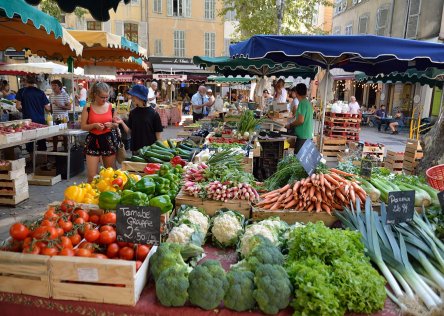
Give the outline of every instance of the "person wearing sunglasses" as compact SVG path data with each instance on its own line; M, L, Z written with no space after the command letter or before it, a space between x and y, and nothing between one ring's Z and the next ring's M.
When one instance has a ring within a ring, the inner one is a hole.
M85 143L85 150L87 169L88 182L91 182L98 173L100 159L102 159L105 168L111 167L115 169L116 154L118 150L118 143L117 134L115 129L118 128L118 124L113 122L116 118L116 113L108 101L110 93L110 88L106 83L100 82L96 82L92 87L90 92L91 102L89 107L84 107L81 117L81 129L89 132L86 138Z

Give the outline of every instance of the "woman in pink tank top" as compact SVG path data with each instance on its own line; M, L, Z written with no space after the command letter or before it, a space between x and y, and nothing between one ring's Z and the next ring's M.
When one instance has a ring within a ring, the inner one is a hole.
M114 129L118 128L118 124L113 122L115 118L115 114L112 108L112 104L108 102L110 89L106 83L97 82L92 86L90 94L92 101L90 105L83 108L81 119L81 129L89 132L86 139L84 152L86 156L88 182L91 182L98 173L99 162L101 157L105 168L111 167L115 169L116 154L118 147L117 135Z

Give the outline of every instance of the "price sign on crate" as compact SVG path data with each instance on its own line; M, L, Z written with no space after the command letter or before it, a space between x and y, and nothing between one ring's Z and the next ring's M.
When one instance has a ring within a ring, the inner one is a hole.
M371 178L372 172L372 161L368 159L362 159L361 162L361 168L360 173L362 177L367 178Z
M415 203L415 193L414 189L409 191L401 191L389 192L388 196L387 219L386 224L396 224L404 222L408 222L412 220L415 211L414 207Z
M314 143L310 140L306 140L299 152L298 152L296 156L307 173L310 176L314 171L318 165L322 157L321 156L317 148Z
M161 212L160 208L155 207L135 206L117 206L117 212L116 210L117 219L116 223L117 241L129 242L145 244L151 244L158 245L160 242L160 216Z
M443 214L444 214L444 191L442 191L437 194L439 201Z

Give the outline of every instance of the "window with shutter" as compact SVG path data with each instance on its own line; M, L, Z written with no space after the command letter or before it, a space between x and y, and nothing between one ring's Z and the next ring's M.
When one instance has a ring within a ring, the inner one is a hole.
M369 19L369 15L363 15L359 17L358 32L358 34L367 34L368 25Z
M102 29L102 22L96 21L87 21L87 30L97 31L101 31Z
M167 0L167 15L169 16L173 16L173 0Z
M205 19L208 19L213 20L215 16L214 11L215 13L215 0L205 0Z
M383 36L386 35L386 31L388 23L389 13L389 9L386 5L385 7L380 7L377 12L376 30L376 34L379 35Z
M334 15L340 14L341 13L345 11L347 6L347 0L335 0L334 9Z
M141 47L146 48L148 47L147 30L147 22L139 22L138 35L139 42L138 40L138 42Z
M416 39L417 37L419 19L421 4L421 0L411 0L410 2L408 20L407 22L405 34L406 34L406 38Z
M185 32L183 31L177 30L175 31L174 32L174 56L177 57L185 57Z
M139 25L135 23L124 23L124 37L130 41L135 42L133 43L138 43Z
M153 0L153 12L156 13L160 13L158 14L162 13L162 0ZM166 1L169 3L169 0Z
M155 56L162 56L162 40L160 39L156 39L155 42L155 53L154 51Z
M183 5L184 9L184 13L183 16L186 17L191 17L191 0L181 0L184 2Z
M167 14L168 16L187 17L191 17L191 0L167 0Z
M231 55L229 53L229 47L231 43L231 39L227 38L225 38L224 41L224 51L223 56L227 56Z
M81 30L85 30L87 29L87 25L86 20L82 17L77 17L76 22L76 29Z
M204 54L205 56L214 57L215 55L215 33L211 32L212 33L205 33L204 50Z
M123 25L123 21L120 21L116 20L115 23L115 29L114 33L117 35L122 36L124 35Z
M352 23L349 23L349 24L345 26L345 35L352 35L353 33L353 27Z

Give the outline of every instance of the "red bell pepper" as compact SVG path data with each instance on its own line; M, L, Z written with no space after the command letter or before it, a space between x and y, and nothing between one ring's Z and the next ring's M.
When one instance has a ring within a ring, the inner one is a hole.
M171 161L170 161L173 166L180 165L183 167L186 165L186 161L184 160L179 156L176 156L172 158Z
M155 174L160 170L161 166L159 163L147 163L146 167L144 169L144 173L149 175L154 174Z

